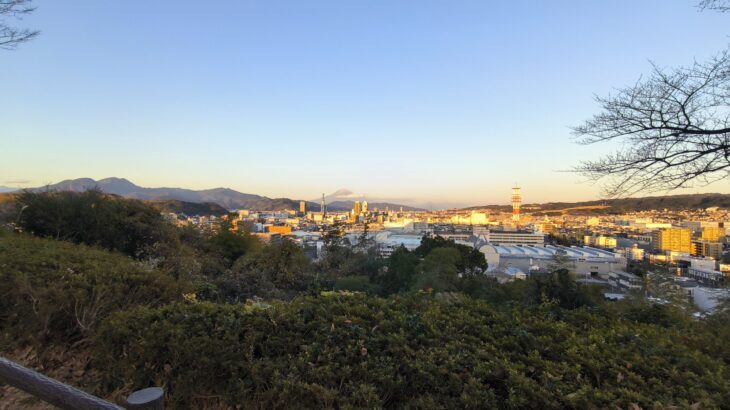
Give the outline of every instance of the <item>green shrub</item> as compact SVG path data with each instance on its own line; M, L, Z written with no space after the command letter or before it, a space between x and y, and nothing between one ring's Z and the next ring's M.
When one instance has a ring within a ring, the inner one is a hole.
M18 341L27 340L41 342L48 340L68 344L93 334L99 322L113 312L138 305L156 306L180 299L185 289L176 281L156 271L147 269L128 257L91 247L15 234L0 235L0 328L5 339Z
M687 407L698 401L708 408L719 408L729 401L730 375L727 364L697 346L701 339L713 346L723 343L702 323L682 322L672 328L637 322L591 308L564 310L560 319L553 310L496 310L487 303L456 294L448 298L433 298L429 293L385 299L350 293L324 292L319 296L301 297L292 301L241 305L175 304L159 308L141 307L115 314L101 326L96 346L99 368L107 369L105 387L109 391L130 386L164 385L173 408L203 407L212 400L232 406L278 408L424 407L431 408L553 408L628 407L634 403L645 408L676 406Z
M17 196L18 220L21 227L26 231L41 237L46 237L97 246L110 250L114 250L136 257L145 255L147 248L160 241L170 240L172 226L164 222L158 210L138 200L128 199L102 193L98 190L89 190L81 193L68 191L52 192L37 192L25 191Z

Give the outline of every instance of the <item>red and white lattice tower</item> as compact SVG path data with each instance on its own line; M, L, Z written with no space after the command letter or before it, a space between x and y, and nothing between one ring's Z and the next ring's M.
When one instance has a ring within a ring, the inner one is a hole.
M512 189L512 197L511 201L512 207L512 221L519 224L520 217L521 195L519 186L515 185Z

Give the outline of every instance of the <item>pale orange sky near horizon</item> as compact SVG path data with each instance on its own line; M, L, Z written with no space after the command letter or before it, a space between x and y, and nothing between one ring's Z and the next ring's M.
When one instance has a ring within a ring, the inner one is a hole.
M20 23L43 34L13 51L0 50L0 78L4 78L0 107L0 186L19 179L34 187L67 179L121 177L145 187L169 186L196 189L227 187L246 193L311 200L344 188L372 198L436 207L508 204L514 182L522 185L524 202L593 200L600 198L600 187L586 183L576 174L560 172L610 153L617 145L580 146L572 140L571 129L599 111L593 95L606 95L637 80L651 69L649 60L668 68L706 60L728 47L728 14L699 11L692 1L643 0L532 2L437 1L399 2L375 0L365 2L221 1L214 7L200 7L200 2L179 1L172 10L166 3L135 0L120 2L35 0L36 11ZM730 192L730 184L725 181L680 192Z

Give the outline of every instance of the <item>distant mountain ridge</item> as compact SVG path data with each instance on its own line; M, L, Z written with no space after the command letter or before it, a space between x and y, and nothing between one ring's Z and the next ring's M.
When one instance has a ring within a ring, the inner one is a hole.
M327 204L328 209L348 211L346 210L352 210L355 201L368 201L368 209L372 211L376 208L379 210L391 209L390 210L398 211L401 207L404 211L424 211L425 209L412 206L399 204L376 199L372 200L363 195L358 195L347 189L342 188L331 194L325 196L325 200Z
M218 188L199 190L165 187L153 188L141 187L124 178L111 177L99 180L89 178L82 178L64 181L44 187L35 188L34 190L74 191L79 192L90 189L97 188L106 193L148 201L165 201L174 200L192 203L211 203L219 205L228 210L245 209L266 211L279 210L299 210L300 200L285 198L270 198L258 195L238 192L229 188ZM354 201L339 200L329 195L326 199L326 209L335 212L345 212L352 209ZM402 206L404 210L413 211L423 209L408 206L384 202L374 202L369 204L369 208L398 210ZM305 201L307 211L320 211L320 201Z
M62 181L45 187L35 188L35 190L73 191L78 192L90 189L97 188L106 193L148 201L168 201L172 200L196 203L214 203L228 210L242 209L263 210L261 211L272 210L299 209L299 200L294 200L287 198L270 198L258 195L242 193L228 188L217 188L202 190L194 190L182 188L172 188L168 187L152 188L141 187L126 179L113 177L99 180L88 178L82 178ZM319 205L309 202L306 209L319 209Z
M636 211L661 210L663 209L674 210L701 209L713 207L730 208L730 194L708 193L704 194L687 194L630 198L624 198L576 202L551 202L540 204L522 204L523 213L575 213L598 214L617 214ZM486 205L466 208L462 210L483 210L506 211L512 210L510 205Z

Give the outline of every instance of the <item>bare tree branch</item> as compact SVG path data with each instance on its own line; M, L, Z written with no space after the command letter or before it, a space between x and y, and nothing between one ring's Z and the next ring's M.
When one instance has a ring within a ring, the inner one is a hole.
M700 10L713 10L721 12L730 12L730 0L701 0L698 6Z
M9 25L6 20L9 18L20 19L24 16L31 13L36 9L31 4L33 0L0 0L0 49L5 49L7 50L16 48L20 44L32 40L40 34L40 31L19 28Z
M617 90L615 94L595 99L601 107L601 112L573 130L578 142L587 145L609 141L621 142L621 149L599 160L583 162L575 170L592 180L607 179L606 196L619 196L687 187L697 184L707 184L730 176L730 53L726 51L704 63L695 62L691 66L668 70L652 63L652 73L632 86Z

